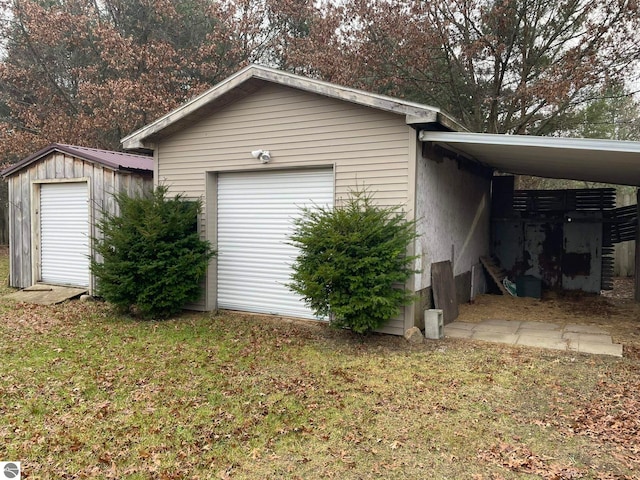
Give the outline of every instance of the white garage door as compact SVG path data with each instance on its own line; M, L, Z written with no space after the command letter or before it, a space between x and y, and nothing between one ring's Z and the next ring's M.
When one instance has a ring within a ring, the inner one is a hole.
M60 183L42 184L40 188L41 270L41 281L47 283L80 286L89 286L89 214L88 187L86 182L71 182L69 183Z
M287 244L289 235L293 230L292 219L299 216L301 207L317 205L333 205L333 173L331 169L284 172L232 173L218 175L218 308L309 318L313 318L313 314L299 297L290 291L285 285L290 282L291 265L297 254L297 249Z

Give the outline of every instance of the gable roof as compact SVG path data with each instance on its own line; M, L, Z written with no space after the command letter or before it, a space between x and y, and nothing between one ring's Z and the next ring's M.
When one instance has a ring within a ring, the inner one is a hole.
M415 126L424 126L428 124L439 124L444 130L466 130L452 118L442 112L437 108L382 95L375 94L322 81L258 65L251 64L210 89L160 118L125 137L121 140L124 150L143 150L149 148L148 143L171 134L227 105L256 91L267 83L272 83L332 98L405 116L406 123Z
M148 156L121 152L102 150L93 148L63 144L53 143L33 154L5 169L1 174L5 178L13 174L53 152L58 152L70 155L84 160L102 165L117 171L124 171L153 172L153 158Z

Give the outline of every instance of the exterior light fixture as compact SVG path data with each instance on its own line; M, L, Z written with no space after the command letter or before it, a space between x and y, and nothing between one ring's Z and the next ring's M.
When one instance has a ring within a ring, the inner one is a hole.
M267 150L255 150L251 152L252 156L257 159L262 163L267 163L271 160L271 156L269 151Z

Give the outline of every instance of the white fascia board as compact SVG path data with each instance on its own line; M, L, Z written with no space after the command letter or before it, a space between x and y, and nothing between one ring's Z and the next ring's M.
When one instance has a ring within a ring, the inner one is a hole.
M165 115L125 137L120 141L125 150L140 148L145 148L144 139L165 128L169 125L181 119L205 105L215 98L220 96L244 82L251 77L251 71L252 66L248 66L229 77L214 87L197 96Z
M324 96L406 116L407 123L418 122L436 122L442 119L453 125L458 125L455 121L443 115L438 108L350 88L315 79L301 76L259 65L249 65L200 95L194 98L167 114L125 137L120 141L125 150L145 148L145 139L159 132L165 128L191 114L200 108L231 91L252 78L290 87Z
M421 131L419 135L420 141L433 143L485 165L506 173L532 175L551 178L558 178L636 186L640 186L640 142L607 140L603 139L586 139L555 137L544 137L454 132L442 132Z
M463 132L443 132L421 131L419 137L421 141L448 144L500 145L505 146L546 148L562 149L635 153L640 153L640 142L599 139L572 138L562 137L550 137L519 135L471 133Z

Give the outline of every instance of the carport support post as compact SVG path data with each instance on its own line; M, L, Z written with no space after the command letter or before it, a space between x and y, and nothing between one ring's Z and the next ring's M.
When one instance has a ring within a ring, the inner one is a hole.
M634 272L635 282L635 302L640 303L640 188L636 190L637 202L636 209L637 207L636 216L637 222L635 240L635 268Z

